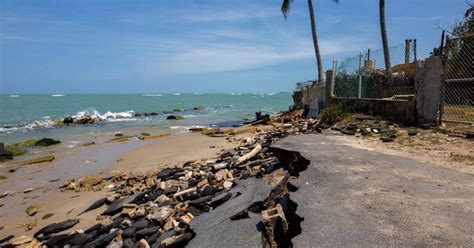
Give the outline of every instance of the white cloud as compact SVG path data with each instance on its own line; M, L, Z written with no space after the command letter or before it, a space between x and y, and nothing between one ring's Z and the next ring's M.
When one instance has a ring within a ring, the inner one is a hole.
M310 35L309 37L296 37L286 39L284 42L277 44L269 40L266 42L230 42L220 43L216 42L200 44L191 42L181 46L174 51L152 59L146 68L160 74L196 74L214 72L235 71L260 68L266 66L287 62L315 58L314 49ZM357 51L367 46L367 41L351 36L344 36L320 40L320 48L323 56L332 58L340 53Z

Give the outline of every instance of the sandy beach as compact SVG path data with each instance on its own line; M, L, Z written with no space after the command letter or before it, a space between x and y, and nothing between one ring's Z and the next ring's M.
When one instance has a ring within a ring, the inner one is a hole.
M133 140L123 143L111 143L79 148L74 151L55 151L56 160L54 162L31 165L18 166L14 164L3 164L0 169L0 173L8 177L0 182L0 192L17 192L0 200L1 211L0 218L0 236L12 235L31 235L40 228L52 223L77 218L81 221L76 228L86 228L99 222L95 219L103 209L101 208L88 212L80 216L76 216L85 209L93 202L106 194L105 190L99 191L76 192L72 191L61 192L58 187L71 179L75 179L92 174L96 174L105 177L120 173L146 173L152 171L156 171L168 166L174 167L188 161L213 158L223 149L227 149L237 145L221 137L209 137L197 133L177 134L150 141ZM34 205L40 206L40 210L33 217L28 217L24 210L28 207ZM37 223L32 229L26 232L23 223ZM22 193L27 188L33 188L32 192ZM44 215L54 214L45 220ZM8 172L14 167L15 172Z

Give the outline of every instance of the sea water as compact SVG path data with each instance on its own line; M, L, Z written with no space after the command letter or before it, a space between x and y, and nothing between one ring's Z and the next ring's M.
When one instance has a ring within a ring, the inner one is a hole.
M174 94L154 93L148 94L30 94L0 95L0 142L8 144L27 139L47 137L62 139L67 139L71 136L81 137L131 128L154 127L161 127L180 132L185 132L191 127L228 127L243 123L244 119L253 118L255 112L274 114L288 109L292 102L290 93L243 94L244 93L210 94L197 93L193 94L176 93ZM95 124L57 127L54 121L73 116L78 117L86 114L106 120ZM174 109L180 109L185 111L174 113L183 116L184 120L174 121L165 119ZM158 112L157 116L138 117L134 114L141 112ZM196 106L204 106L205 110L191 110Z

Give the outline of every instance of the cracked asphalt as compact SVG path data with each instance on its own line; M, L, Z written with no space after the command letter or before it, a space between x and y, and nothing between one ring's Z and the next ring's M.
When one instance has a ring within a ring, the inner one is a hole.
M299 190L291 194L292 200L298 203L297 214L304 218L302 225L302 233L293 239L294 247L385 247L389 246L418 247L441 247L450 246L474 247L474 175L447 168L415 161L411 159L381 153L376 151L349 146L328 136L320 135L301 135L286 137L274 146L289 150L299 151L301 155L310 160L312 164L291 182L300 186Z

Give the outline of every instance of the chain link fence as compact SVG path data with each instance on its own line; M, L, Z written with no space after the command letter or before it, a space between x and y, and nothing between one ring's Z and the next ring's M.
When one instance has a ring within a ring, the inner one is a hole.
M334 61L335 77L333 92L334 97L378 98L404 99L413 97L414 91L414 78L415 66L413 62L416 60L416 40L408 40L403 44L389 48L391 63L393 65L391 69L392 72L389 78L385 72L384 54L382 50L371 51L370 49L364 53L359 53L358 55L350 57L340 62Z
M446 45L445 58L445 77L443 87L442 120L448 122L452 122L474 124L474 33L448 39Z

